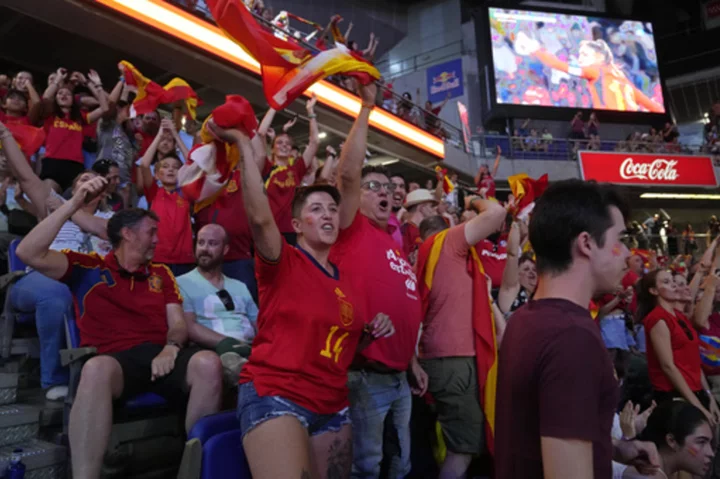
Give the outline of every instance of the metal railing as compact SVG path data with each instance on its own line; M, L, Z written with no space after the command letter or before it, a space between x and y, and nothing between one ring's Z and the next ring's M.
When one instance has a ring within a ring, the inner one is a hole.
M388 80L409 74L447 59L455 58L467 54L461 39L447 44L398 61L392 61L389 59L379 61L374 65L382 72L384 77Z
M461 130L418 105L387 88L382 80L377 83L380 94L378 105L384 109L426 131L445 140L452 146L462 147L463 139ZM289 26L286 30L280 28L253 12L254 16L258 22L275 31L286 35L310 51L320 52L315 46L302 40L308 34ZM215 23L209 10L203 0L162 0L165 2L184 9L210 22ZM341 76L328 77L327 80L353 94L356 93L347 87Z
M617 141L582 139L564 139L521 136L512 136L487 134L485 135L474 135L471 140L473 155L477 157L486 158L494 157L496 146L500 146L505 156L515 159L573 161L577 159L577 151L582 150L589 150L630 153L668 153L696 155L713 155L720 154L720 150L716 151L708 145L694 145L675 143L653 142L641 140Z

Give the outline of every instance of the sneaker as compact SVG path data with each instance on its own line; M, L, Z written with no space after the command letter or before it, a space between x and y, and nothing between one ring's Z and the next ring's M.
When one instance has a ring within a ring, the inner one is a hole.
M50 401L60 401L65 399L68 393L68 386L62 385L57 386L53 386L49 388L46 392L46 399Z

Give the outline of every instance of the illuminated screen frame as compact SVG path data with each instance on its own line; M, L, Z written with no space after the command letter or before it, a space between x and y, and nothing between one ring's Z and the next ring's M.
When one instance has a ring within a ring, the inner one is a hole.
M219 57L255 74L260 75L260 64L235 43L224 35L219 28L161 0L95 0L93 1L150 26ZM445 157L445 147L442 140L410 124L379 108L375 108L370 114L370 125L392 136L427 152L441 159ZM359 98L326 81L320 81L311 86L303 95L310 96L311 92L316 94L320 102L353 118L358 116L362 105Z
M494 58L492 48L490 20L490 9L512 10L553 15L570 15L618 20L636 21L646 23L653 23L651 19L634 17L619 18L613 15L606 15L601 13L526 6L511 8L495 3L490 3L475 16L478 51L485 53L484 59L479 56L479 65L481 69L485 67L486 75L482 87L484 91L482 96L487 96L487 101L483 101L483 113L487 120L510 117L517 118L533 117L544 118L548 120L570 120L577 111L590 112L595 111L598 115L602 115L601 121L616 122L620 123L629 122L648 121L652 122L669 118L670 112L668 101L669 96L665 84L661 66L663 63L662 52L657 51L657 39L654 38L658 60L658 73L662 90L665 113L660 113L610 110L594 110L592 106L585 108L581 106L572 107L529 105L506 103L498 103L497 98Z

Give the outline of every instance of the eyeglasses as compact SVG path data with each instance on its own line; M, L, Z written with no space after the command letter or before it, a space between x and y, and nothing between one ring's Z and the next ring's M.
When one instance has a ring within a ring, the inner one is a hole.
M678 320L678 323L681 327L690 341L694 341L694 335L692 331L686 323L682 320Z
M224 289L215 292L223 304L227 311L233 311L235 308L235 306L232 298L228 291Z
M374 192L378 192L383 188L389 193L394 192L397 186L393 183L382 183L376 180L372 180L362 184L362 187L366 188Z

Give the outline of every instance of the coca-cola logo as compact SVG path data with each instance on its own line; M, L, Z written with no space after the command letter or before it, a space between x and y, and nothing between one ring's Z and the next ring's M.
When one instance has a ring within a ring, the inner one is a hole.
M637 179L655 181L676 181L679 177L675 167L679 161L674 160L656 159L649 163L636 163L632 157L627 157L622 163L620 167L620 176L626 180Z

